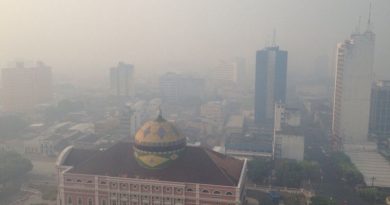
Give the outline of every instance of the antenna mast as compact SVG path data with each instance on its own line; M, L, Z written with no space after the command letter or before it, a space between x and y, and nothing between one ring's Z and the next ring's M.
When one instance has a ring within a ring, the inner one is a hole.
M276 45L276 29L274 29L273 32L273 38L272 43L272 47L275 47Z
M370 0L369 8L369 12L367 26L367 30L370 31L371 31L372 27L371 17L372 13L371 12L372 8L372 4Z

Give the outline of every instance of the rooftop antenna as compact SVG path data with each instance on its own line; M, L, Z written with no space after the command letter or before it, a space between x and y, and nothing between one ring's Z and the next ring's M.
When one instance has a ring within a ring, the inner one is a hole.
M359 16L358 20L358 24L356 28L356 33L360 33L361 25L361 18L363 17Z
M372 12L371 14L372 6L372 4L370 0L369 8L369 12L367 26L367 30L370 31L371 31L372 27L371 16Z
M273 29L273 36L272 45L270 46L275 47L276 45L276 29Z

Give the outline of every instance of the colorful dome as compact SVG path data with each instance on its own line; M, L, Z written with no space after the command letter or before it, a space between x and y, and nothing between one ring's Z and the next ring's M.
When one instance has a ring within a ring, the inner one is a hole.
M147 122L138 130L135 136L134 151L135 156L140 165L144 167L154 169L158 169L166 166L170 162L177 159L186 146L186 141L184 137L179 133L172 123L165 120L160 114L155 120Z

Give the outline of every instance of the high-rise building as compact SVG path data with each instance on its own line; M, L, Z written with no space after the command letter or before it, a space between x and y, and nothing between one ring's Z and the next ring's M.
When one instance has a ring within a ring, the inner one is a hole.
M14 67L2 69L2 98L3 110L7 112L26 112L30 111L37 105L47 103L52 100L52 75L51 68L45 65L41 62L37 62L34 66L24 67L24 63L19 63Z
M276 102L285 103L286 101L287 72L287 65L288 51L280 50L278 46L271 46L256 52L256 63L255 86L255 122L259 123L272 121L274 114L274 106Z
M370 115L369 132L370 134L379 138L390 138L390 81L379 81L374 84L371 94Z
M156 119L145 123L138 131L134 138L134 143L121 142L105 150L84 150L71 147L66 148L59 156L56 164L58 172L58 191L57 204L100 205L180 205L233 204L237 205L246 204L246 193L245 189L247 165L246 160L241 160L218 153L206 148L191 146L186 146L186 139L171 122L166 121L160 114Z
M375 34L369 29L363 33L359 32L352 34L350 38L337 45L337 53L335 79L332 126L332 141L334 149L338 150L341 149L343 144L350 144L363 143L367 141L369 122L370 102L372 77L374 58Z
M185 101L201 98L203 97L205 89L205 83L204 79L173 73L166 73L160 77L159 82L160 91L160 95L164 103L172 103L187 102Z
M130 97L134 95L134 66L131 64L126 64L122 62L119 62L117 66L115 67L110 68L110 86L111 94L118 97Z
M214 72L214 77L213 75L214 80L218 81L222 83L229 83L227 82L233 83L237 83L238 81L238 64L234 62L220 61L218 65L215 67Z

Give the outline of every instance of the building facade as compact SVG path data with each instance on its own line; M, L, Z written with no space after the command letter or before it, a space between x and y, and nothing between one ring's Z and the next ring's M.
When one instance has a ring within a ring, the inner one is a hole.
M333 137L332 141L334 149L341 149L344 143L350 144L363 143L367 141L369 121L370 104L372 77L374 57L375 34L368 29L365 33L353 33L349 39L337 45L337 53L335 79L334 96L333 106L332 127Z
M256 63L255 86L255 123L261 123L267 121L272 121L274 117L274 108L275 102L286 103L287 69L287 61L288 55L287 51L280 50L278 46L273 47L268 47L262 50L256 51Z
M23 63L17 63L16 67L2 69L2 92L3 94L2 99L2 103L4 111L9 112L27 112L33 110L35 106L40 104L49 103L52 99L52 75L51 68L45 65L41 62L37 62L36 64L30 67L25 67Z
M206 148L186 146L185 138L177 130L174 126L160 115L156 120L147 122L140 128L134 139L134 143L119 143L104 151L94 150L84 150L67 147L60 155L57 162L58 176L58 205L65 205L202 205L210 204L231 205L245 204L245 192L246 162L220 154Z
M299 135L282 133L276 133L275 136L275 145L274 154L275 158L290 159L301 161L304 159L304 137Z
M135 85L134 80L134 67L132 64L128 64L121 62L120 61L116 67L114 67L110 68L110 89L111 93L113 96L122 97L129 97L133 96L135 91L134 86Z
M174 73L166 73L160 77L159 81L160 95L161 98L164 103L169 103L174 104L182 102L186 102L200 99L204 96L205 92L205 83L204 79L190 76L182 75Z
M371 92L370 117L369 132L372 136L380 138L390 138L390 81L379 81L374 84Z

